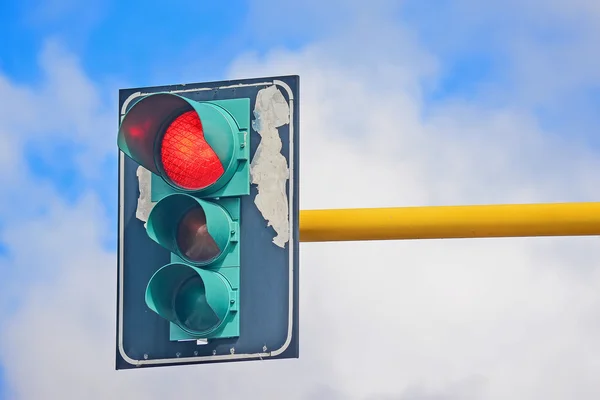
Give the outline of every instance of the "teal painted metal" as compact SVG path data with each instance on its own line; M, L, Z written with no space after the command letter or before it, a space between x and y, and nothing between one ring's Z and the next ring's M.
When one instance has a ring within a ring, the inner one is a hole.
M162 170L158 155L158 144L167 125L176 116L186 111L196 110L202 122L206 141L213 149L221 161L225 170L222 176L213 184L201 190L193 190L196 195L209 195L217 197L247 195L250 191L249 152L250 100L245 98L204 102L198 102L176 94L166 93L158 93L145 96L134 104L123 117L118 134L118 147L127 155L154 174L152 185L153 190L165 192L169 186L179 191L188 192L188 190L179 187L169 180Z
M172 323L178 330L172 330L172 339L181 340L203 338L230 337L239 335L239 324L232 319L238 310L237 305L238 299L236 282L232 285L225 274L192 266L181 262L172 262L158 270L151 278L146 291L146 302L149 308ZM229 329L225 331L229 324Z
M150 238L187 262L199 266L219 265L221 261L235 251L236 260L239 264L239 251L237 246L239 227L239 199L233 198L222 201L205 201L191 195L179 193L173 193L165 196L154 206L148 217L146 229ZM218 248L219 253L212 258L204 260L196 260L183 253L177 241L178 228L187 214L199 207L205 216L208 233Z
M187 331L174 322L170 321L169 332L170 341L182 341L202 339L218 339L239 337L240 333L239 309L240 289L240 270L239 263L235 266L227 265L227 259L220 266L205 270L205 272L212 272L219 275L225 279L230 288L229 311L225 316L221 324L212 332L205 334L195 334ZM184 261L174 254L171 255L171 264L183 262Z
M171 251L171 263L157 271L148 284L146 291L146 302L149 308L170 322L170 340L177 341L239 337L240 332L238 307L239 299L240 262L239 239L240 213L240 197L211 198L199 199L196 194L180 193L172 187L163 185L157 190L153 190L151 200L156 203L149 216L146 228L149 237L162 246ZM191 260L183 254L177 243L177 229L185 215L197 205L205 211L207 230L222 252L216 257L206 262L202 262ZM197 317L204 312L210 318L211 314L217 318L218 324L207 330L191 329L180 321L173 299L181 298L179 292L186 280L194 276L194 272L197 276L196 287L204 285L206 303L199 302ZM182 265L188 267L187 274L181 273ZM152 182L161 182L162 178L156 177ZM228 287L227 295L223 283ZM229 306L226 313L225 305Z
M158 93L145 96L132 105L121 121L118 137L118 146L127 155L151 172L151 201L156 203L148 217L146 228L149 238L171 252L171 262L155 272L146 286L145 301L150 309L169 322L171 341L239 337L239 311L240 256L239 243L240 213L240 196L250 194L249 150L250 98L198 102L176 94ZM205 139L218 156L224 168L224 173L214 184L200 190L189 191L174 184L163 171L159 154L161 139L168 124L179 115L190 110L196 111L202 123ZM197 228L206 225L206 231ZM180 237L189 247L183 246ZM202 238L198 246L198 234Z
M236 113L239 108L245 111L243 115L249 121L249 115L247 111L250 106L249 99L236 99L232 100L211 103L205 102L193 102L194 108L199 115L204 127L206 141L213 149L222 161L225 171L223 175L211 186L201 191L195 192L200 195L227 196L248 195L250 191L249 178L249 147L247 143L248 133L248 127L244 128L238 125L231 112ZM226 184L227 194L222 191ZM238 177L236 181L231 181L234 176Z

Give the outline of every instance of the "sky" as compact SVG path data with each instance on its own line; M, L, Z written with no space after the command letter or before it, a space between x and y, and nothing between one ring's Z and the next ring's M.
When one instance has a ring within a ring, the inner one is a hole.
M114 316L116 297L117 92L119 88L291 74L301 75L300 203L302 209L360 207L582 201L597 201L600 194L600 52L600 3L594 0L475 1L345 0L286 2L267 0L216 2L176 0L160 7L142 1L89 0L24 0L0 4L0 183L4 189L0 206L0 399L159 399L170 395L262 399L468 400L481 399L597 399L600 395L600 249L597 238L530 238L301 244L300 260L300 359L114 372Z

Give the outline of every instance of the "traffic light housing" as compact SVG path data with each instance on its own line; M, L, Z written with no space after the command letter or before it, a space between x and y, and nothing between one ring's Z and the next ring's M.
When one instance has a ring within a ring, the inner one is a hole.
M128 110L121 122L118 135L118 146L129 157L154 174L152 198L156 203L149 214L146 228L148 237L172 253L171 262L158 270L149 280L145 295L146 305L153 311L171 323L170 340L234 337L239 335L238 301L240 260L238 242L240 203L236 197L250 194L249 157L249 119L250 103L248 98L206 102L198 102L173 93L157 93L142 97Z
M187 363L297 357L297 270L297 207L297 159L293 145L297 129L297 76L274 79L170 86L125 90L121 92L119 129L116 141L120 150L119 247L119 265L117 323L117 369ZM267 117L275 111L260 108L274 100L281 114L284 99L289 113L287 124L281 128L281 154L289 167L289 181L278 188L289 202L277 205L277 209L289 210L286 223L291 228L289 242L283 245L273 237L283 221L275 221L261 207L259 192L264 199L273 189L274 175L269 179L269 159L263 160L252 175L251 161L257 163L260 144L272 139L265 136Z
M248 143L249 117L250 104L249 99L236 99L220 101L198 102L177 94L167 93L149 94L137 101L124 116L120 126L118 137L118 147L127 155L144 167L159 176L175 190L213 197L245 195L249 195L249 167L248 163L249 149Z

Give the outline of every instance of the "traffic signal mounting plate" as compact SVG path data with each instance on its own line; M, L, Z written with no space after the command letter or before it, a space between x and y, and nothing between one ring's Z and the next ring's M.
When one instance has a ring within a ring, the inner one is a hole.
M239 318L239 337L234 329L229 337L192 340L163 318L148 308L144 295L149 281L155 272L173 261L173 254L150 238L146 230L147 217L157 199L169 191L159 177L119 151L119 192L116 347L116 369L235 361L295 358L299 356L298 317L298 246L299 231L298 102L299 80L297 76L276 77L126 89L119 91L119 123L136 102L148 95L159 93L175 94L197 102L213 102L217 104L235 104L233 117L247 128L249 148L250 188L250 194L230 198L239 200L239 261L239 301L235 318ZM285 181L285 195L273 193L273 181L281 182L283 176ZM216 194L224 196L215 201L230 202L226 188ZM248 108L233 100L249 99ZM242 180L229 188L242 185Z

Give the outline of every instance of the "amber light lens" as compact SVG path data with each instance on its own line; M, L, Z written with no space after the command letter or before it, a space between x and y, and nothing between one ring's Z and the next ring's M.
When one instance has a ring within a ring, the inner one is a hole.
M197 112L191 110L179 115L167 128L161 142L160 155L163 168L166 175L175 185L188 190L201 190L215 183L224 173L224 168L218 156L206 141L204 135L203 127Z
M218 256L221 251L213 238L208 231L206 216L203 208L199 206L187 212L182 219L179 225L177 235L177 245L180 250L189 260L199 262L206 262L211 260Z

